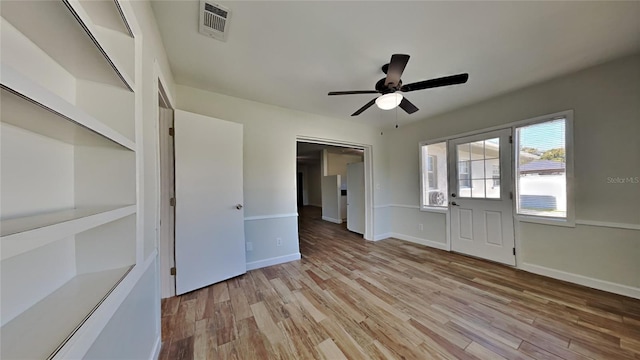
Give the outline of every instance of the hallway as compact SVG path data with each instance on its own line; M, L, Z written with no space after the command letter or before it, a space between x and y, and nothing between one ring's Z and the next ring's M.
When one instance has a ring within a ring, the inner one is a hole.
M640 301L530 274L504 266L394 239L372 242L346 230L345 224L338 225L321 220L319 208L305 207L300 210L299 225L301 260L248 272L244 275L182 296L162 300L162 359L367 359L502 359L640 359Z

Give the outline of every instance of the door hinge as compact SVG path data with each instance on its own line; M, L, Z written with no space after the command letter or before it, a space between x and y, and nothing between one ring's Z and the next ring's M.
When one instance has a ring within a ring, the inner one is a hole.
M176 204L176 200L175 198L171 198L170 201L170 206L175 206Z
M509 197L510 195L510 199L513 199L513 192L510 192Z
M169 136L174 136L174 128L172 127L170 128L169 129Z
M176 274L176 267L172 267L171 269L170 267L170 275L175 276Z
M515 257L516 253L516 250L514 246L513 250L513 254Z
M510 135L509 138L509 143L513 143L513 136Z

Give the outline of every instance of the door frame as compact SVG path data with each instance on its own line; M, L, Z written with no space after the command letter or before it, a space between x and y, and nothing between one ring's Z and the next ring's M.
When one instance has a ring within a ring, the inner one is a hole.
M160 127L160 108L164 107L175 111L175 100L167 86L168 82L165 79L158 63L156 59L154 62L154 91L157 96L155 116L156 120L154 132L156 141L155 154L155 158L156 166L155 170L156 184L156 232L156 246L159 252L158 271L160 278L160 298L166 298L175 296L176 292L175 283L175 276L171 275L170 269L175 266L175 259L173 250L175 246L175 233L171 233L166 236L162 236L161 222L169 219L162 219L163 207L170 207L169 202L163 202L163 184L160 170L164 167L169 167L175 172L174 164L169 162L165 163L161 161L160 155L161 151L165 150ZM175 188L175 177L173 184L166 184ZM174 223L175 221L175 214L173 211Z
M501 184L509 184L506 186L500 185L500 198L479 198L475 199L498 203L499 202L506 207L508 202L509 210L512 215L505 217L502 214L502 221L511 222L511 224L514 252L516 245L515 233L516 233L514 217L515 213L515 203L513 194L515 189L514 180L515 178L513 173L515 169L513 157L514 157L513 136L514 131L512 127L504 127L504 128L478 132L474 134L452 138L446 141L447 151L447 171L449 199L448 203L449 235L450 239L449 244L450 251L453 251L453 237L452 237L454 221L453 210L452 206L455 201L474 201L473 196L465 197L460 197L460 192L458 186L460 181L453 175L458 175L458 162L456 145L459 141L468 142L473 142L479 139L484 140L488 137L506 137L506 142L501 140L499 144L499 155L498 159L500 168L500 178ZM495 260L489 259L477 254L464 253L460 251L462 254L500 263L509 266L516 266L516 262L515 251L513 255L513 265ZM504 171L509 171L506 177L503 177ZM450 195L453 193L459 194L455 198ZM506 154L503 150L503 146L507 149ZM504 153L507 158L502 158ZM468 181L473 181L471 176Z
M492 131L506 129L512 129L512 137L517 127L543 122L556 117L564 117L566 120L566 130L568 135L566 139L567 155L567 161L566 166L567 176L572 179L574 175L573 144L574 125L573 127L574 109L569 109L529 118L527 118L485 128L473 130L457 134L420 141L418 149L420 154L422 146L442 142L446 142L448 147L449 141L458 138L465 137ZM522 268L523 262L520 249L522 248L521 238L518 236L520 224L524 222L538 223L547 225L572 227L575 226L575 202L573 185L568 184L567 189L567 219L566 224L558 223L543 219L525 220L517 214L516 197L516 186L515 181L516 171L515 162L517 158L516 153L516 138L512 147L511 176L511 182L514 194L512 202L516 252L515 259L516 264L514 268ZM446 217L446 250L450 252L452 251L450 231L451 227L449 206L445 209L431 208L420 208L420 211L436 213L444 213ZM450 176L449 171L447 176Z
M372 150L372 145L351 142L313 137L299 135L296 137L295 144L298 142L312 143L314 144L353 148L363 150L364 154L364 159L365 201L365 232L363 236L365 240L374 241L374 236L373 199L373 175L372 171L373 167ZM295 162L295 156L293 160Z

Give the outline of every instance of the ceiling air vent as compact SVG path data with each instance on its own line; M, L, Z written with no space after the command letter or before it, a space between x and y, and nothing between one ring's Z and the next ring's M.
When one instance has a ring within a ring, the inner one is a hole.
M231 13L227 8L211 2L200 0L200 11L199 32L204 35L209 36L222 41L226 41Z

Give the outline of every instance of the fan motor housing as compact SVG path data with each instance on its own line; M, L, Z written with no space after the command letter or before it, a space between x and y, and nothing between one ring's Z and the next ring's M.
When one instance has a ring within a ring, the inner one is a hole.
M402 81L400 80L396 86L394 87L390 85L389 86L385 85L386 78L382 78L376 83L375 87L376 91L377 91L383 94L399 91L401 89L402 85Z

